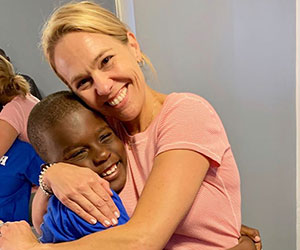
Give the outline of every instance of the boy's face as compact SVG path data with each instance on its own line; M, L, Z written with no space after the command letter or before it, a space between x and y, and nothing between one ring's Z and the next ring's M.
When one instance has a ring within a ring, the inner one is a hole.
M117 192L120 192L124 186L126 181L126 171L127 161L126 152L123 144L119 138L114 133L107 123L99 116L95 113L85 108L82 108L67 115L63 121L57 123L57 125L49 129L45 133L45 141L48 151L48 155L52 163L61 161L74 164L83 167L89 168L95 172L101 177L110 182L110 187Z

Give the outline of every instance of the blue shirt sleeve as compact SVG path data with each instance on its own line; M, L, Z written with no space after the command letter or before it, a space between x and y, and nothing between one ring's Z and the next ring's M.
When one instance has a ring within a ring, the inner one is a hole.
M41 227L42 235L40 239L41 243L53 243L71 241L78 239L84 236L89 234L108 229L98 222L93 225L87 222L81 218L76 214L65 206L53 195L49 200L47 212L44 217L44 221ZM113 194L112 198L118 208L120 212L120 217L118 221L118 225L124 224L130 219L123 205L121 200L117 194L113 190Z
M44 162L38 155L31 146L30 152L32 156L30 161L28 164L24 173L27 179L32 183L38 186L39 186L39 181L40 167Z

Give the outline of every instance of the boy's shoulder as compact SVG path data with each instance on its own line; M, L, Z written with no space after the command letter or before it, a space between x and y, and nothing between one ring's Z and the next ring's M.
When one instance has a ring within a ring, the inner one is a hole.
M108 229L100 223L92 224L88 223L67 207L63 204L53 195L49 200L47 212L44 216L44 221L41 228L43 234L40 240L44 243L49 242L59 242L75 240L80 238L91 233L100 231ZM114 191L112 198L119 210L121 215L119 219L118 224L119 225L125 224L129 219L126 211L118 195Z

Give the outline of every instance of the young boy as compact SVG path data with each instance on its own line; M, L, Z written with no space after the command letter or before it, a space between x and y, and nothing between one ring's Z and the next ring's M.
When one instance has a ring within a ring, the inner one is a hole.
M120 192L124 186L126 181L126 167L127 161L126 152L123 144L108 125L100 114L91 110L82 103L75 95L68 91L61 91L48 96L36 105L31 112L28 122L28 136L31 143L37 152L44 161L49 163L60 162L71 163L81 167L89 168L108 181L112 190L116 192ZM69 241L77 239L93 232L100 231L107 228L98 222L94 226L88 223L66 207L53 195L49 200L47 211L44 217L44 221L41 226L42 236L40 240L44 243ZM120 217L118 221L118 225L126 223L129 219L121 201L115 192L112 197L120 212Z

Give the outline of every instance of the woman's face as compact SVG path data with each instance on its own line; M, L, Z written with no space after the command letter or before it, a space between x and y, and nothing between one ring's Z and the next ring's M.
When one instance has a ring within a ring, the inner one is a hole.
M137 118L142 110L144 102L146 86L144 76L138 65L137 61L141 60L141 54L138 43L132 33L128 33L128 43L124 45L113 37L97 33L74 32L67 34L61 38L55 48L54 55L54 62L57 72L65 81L72 90L74 92L91 107L97 110L107 116L111 116L121 121L132 121Z

